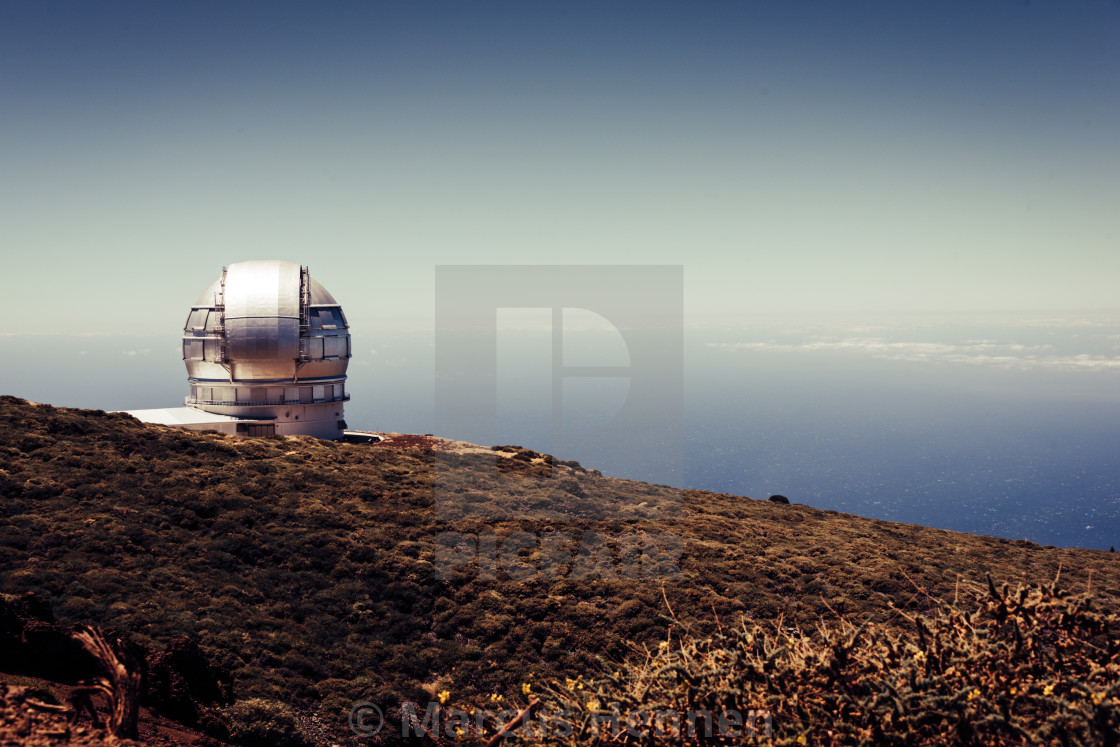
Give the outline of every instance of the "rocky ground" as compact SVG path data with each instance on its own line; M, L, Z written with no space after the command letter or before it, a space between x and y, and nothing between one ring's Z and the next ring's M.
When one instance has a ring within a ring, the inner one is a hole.
M128 745L137 743L127 740L116 740L109 737L103 728L95 728L91 725L71 724L69 709L65 706L47 703L35 697L37 690L0 683L0 745L8 746L43 747L54 745L78 745L94 747L105 745Z
M76 721L72 706L55 701L67 701L72 688L62 683L38 681L32 686L22 686L3 681L11 675L0 674L0 747L42 747L60 745L83 747L150 745L154 747L224 747L224 743L162 716L148 708L141 708L138 740L123 740L112 737L103 726L108 713L101 698L96 703L101 724L95 724L86 713ZM27 681L23 676L12 680Z

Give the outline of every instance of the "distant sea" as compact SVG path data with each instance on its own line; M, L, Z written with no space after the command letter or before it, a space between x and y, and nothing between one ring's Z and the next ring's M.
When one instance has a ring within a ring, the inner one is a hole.
M749 323L689 323L685 335L682 437L668 447L679 449L683 470L669 476L621 449L582 448L579 439L566 439L562 456L611 475L760 498L779 493L798 503L871 517L1067 547L1109 548L1120 545L1120 316L1035 315L974 318L924 316L826 321L786 317L760 318ZM2 337L7 354L0 361L0 392L57 405L115 410L178 406L187 391L176 329L162 336ZM435 434L433 335L428 331L363 332L359 321L350 319L355 332L346 417L352 428ZM553 452L547 330L514 325L501 333L496 383L501 395L497 441ZM610 419L628 394L625 378L567 395L565 424L589 432ZM628 354L614 331L590 328L566 331L566 341L609 366ZM439 435L475 441L483 434L466 431Z

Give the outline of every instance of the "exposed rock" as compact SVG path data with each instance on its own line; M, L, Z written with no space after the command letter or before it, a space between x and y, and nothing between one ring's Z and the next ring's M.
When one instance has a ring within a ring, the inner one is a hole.
M56 681L71 683L97 676L101 672L96 663L71 636L69 630L56 624L48 605L33 595L27 593L21 597L0 594L0 671L39 677Z
M196 642L186 637L175 637L169 642L165 651L149 654L147 660L148 676L145 697L145 703L179 722L193 726L202 724L210 707L229 705L232 701L232 678L230 674L211 664Z
M28 593L22 597L0 594L0 671L34 677L70 685L81 682L98 680L104 673L103 668L75 638L71 629L56 624L48 603ZM195 641L185 637L172 638L163 653L136 649L136 656L147 663L142 702L147 706L178 722L219 734L225 731L217 709L232 702L232 675L210 663Z

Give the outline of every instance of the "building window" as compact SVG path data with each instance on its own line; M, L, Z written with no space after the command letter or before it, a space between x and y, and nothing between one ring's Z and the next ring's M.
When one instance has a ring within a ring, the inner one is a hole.
M209 309L192 309L185 326L187 330L201 331L205 329L207 317Z
M329 358L341 358L346 356L347 348L346 337L338 336L324 338L325 356Z

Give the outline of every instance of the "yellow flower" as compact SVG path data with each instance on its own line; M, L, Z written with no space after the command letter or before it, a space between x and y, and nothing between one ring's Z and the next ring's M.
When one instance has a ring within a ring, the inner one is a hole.
M797 743L800 745L805 745L807 744L807 740L805 736L804 735L800 735L797 739Z
M531 690L531 685L528 683L523 683L521 689L523 694L526 695L530 694Z
M973 690L968 694L967 701L971 701L979 697L981 693L978 688Z
M600 708L600 703L596 699L592 699L586 702L586 708L591 711L596 711Z
M918 661L925 661L926 657L925 653L920 650L914 654L914 659Z
M490 700L493 702L500 702L503 698L503 696L495 693L490 695Z
M464 733L460 726L456 726L455 729L455 733L457 737L462 737Z
M1017 694L1017 687L1012 686L1009 690L1009 694L1013 696Z
M576 681L570 678L566 678L565 685L566 689L571 689L577 685Z
M450 692L448 690L444 690L438 693L438 699L441 704L445 704L449 700L450 696Z
M1043 689L1043 695L1048 696L1053 693L1055 686L1052 684L1047 684Z
M659 643L659 649L663 651L669 648L669 644L667 641L663 641Z
M1106 697L1107 693L1103 691L1092 694L1092 701L1094 705L1099 705Z

